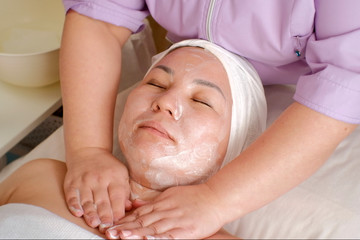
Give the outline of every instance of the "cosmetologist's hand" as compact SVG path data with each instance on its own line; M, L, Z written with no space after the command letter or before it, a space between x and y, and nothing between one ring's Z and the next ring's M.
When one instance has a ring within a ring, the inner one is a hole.
M89 226L94 228L99 227L100 232L103 232L114 223L125 215L125 209L131 209L131 203L129 199L130 191L128 172L125 166L109 152L105 150L94 148L90 148L71 156L72 158L76 158L76 161L67 162L67 171L64 182L64 188L65 198L69 209L74 216L81 217L83 216L86 222Z
M122 239L147 238L159 238L174 239L179 238L183 239L187 238L196 239L206 238L216 233L225 223L221 216L221 209L222 203L220 198L205 184L190 186L182 186L170 188L165 191L157 197L154 201L139 207L132 213L118 222L119 225L112 227L106 231L106 236L111 239L121 238ZM135 201L133 204L134 207L139 204Z

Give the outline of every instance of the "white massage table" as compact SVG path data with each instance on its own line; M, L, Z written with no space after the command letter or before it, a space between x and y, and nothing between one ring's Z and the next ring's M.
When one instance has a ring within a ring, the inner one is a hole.
M350 239L360 239L360 127L355 132L342 142L334 153L321 169L303 183L278 199L264 207L247 215L239 220L226 226L228 231L243 238L268 239ZM6 167L0 174L0 182L22 164L36 158L51 158L64 161L64 151L63 130L61 126L56 132L21 159L15 161ZM268 104L268 126L292 101L294 87L277 85L265 87ZM127 61L132 64L139 65L139 61L145 57L139 56L133 56ZM117 106L121 106L126 96L126 91L119 94ZM115 122L118 122L121 107L117 107ZM115 141L115 155L119 155L119 150ZM134 71L126 76L132 76L139 73ZM64 238L69 238L69 235L64 233Z

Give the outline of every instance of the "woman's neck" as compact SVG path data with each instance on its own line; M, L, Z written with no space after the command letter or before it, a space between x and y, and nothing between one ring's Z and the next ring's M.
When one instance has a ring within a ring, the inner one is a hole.
M151 201L161 193L161 191L151 189L143 186L131 178L130 179L130 185L131 193L130 200L132 201L136 199L139 199L145 201Z

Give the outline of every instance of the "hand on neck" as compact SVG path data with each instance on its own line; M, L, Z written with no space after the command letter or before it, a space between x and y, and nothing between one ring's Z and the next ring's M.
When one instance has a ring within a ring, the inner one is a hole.
M133 201L137 199L144 201L151 201L157 197L161 192L161 191L145 187L137 182L131 178L130 179L130 183L131 193L130 200Z

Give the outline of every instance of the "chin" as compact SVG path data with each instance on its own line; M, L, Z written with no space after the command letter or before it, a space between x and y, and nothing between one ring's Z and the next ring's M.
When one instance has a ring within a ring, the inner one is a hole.
M208 175L204 176L194 175L188 174L184 172L178 172L180 171L174 172L174 170L173 169L168 171L165 169L161 169L157 168L157 169L148 170L147 172L144 172L144 176L141 176L149 183L149 187L150 187L155 190L162 191L166 190L168 188L176 186L183 186L187 185L198 184L206 181L209 177Z

